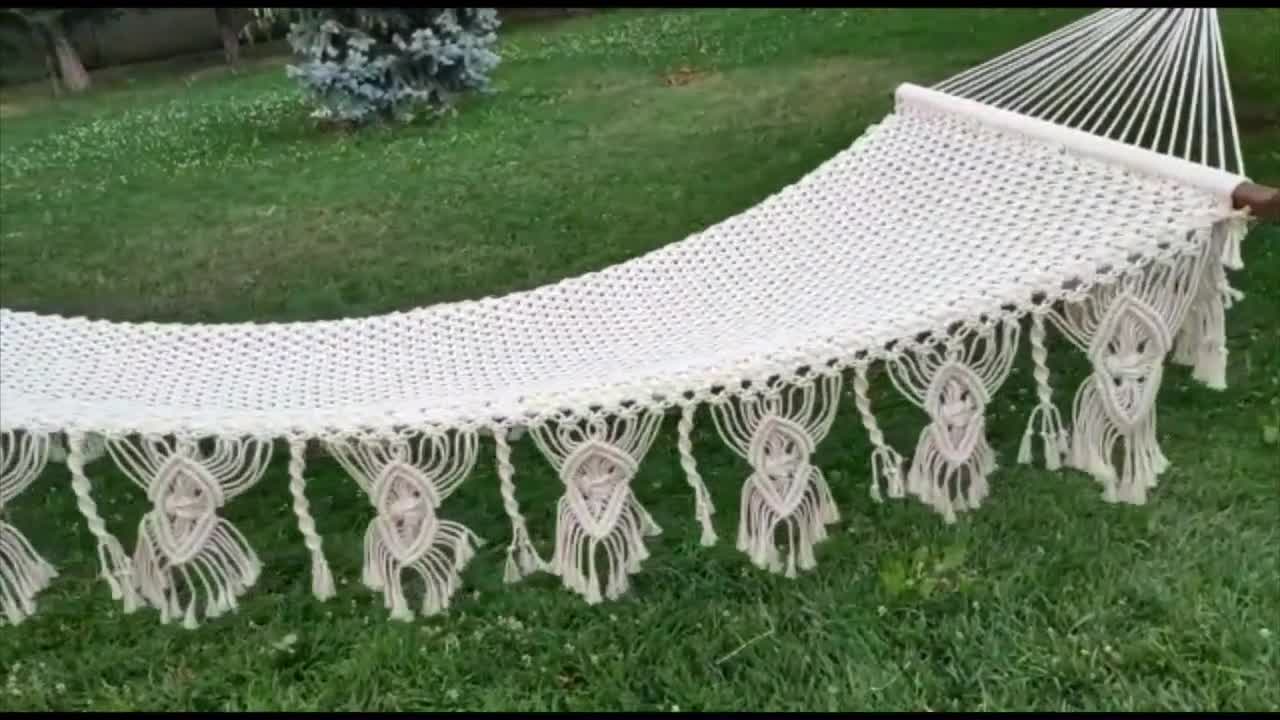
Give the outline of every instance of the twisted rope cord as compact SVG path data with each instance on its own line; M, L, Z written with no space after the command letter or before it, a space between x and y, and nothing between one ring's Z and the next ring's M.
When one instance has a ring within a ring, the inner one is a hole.
M107 582L113 599L122 601L124 613L132 613L138 609L140 601L136 591L131 560L124 552L118 540L108 531L91 495L91 484L84 471L84 434L71 432L67 437L68 449L66 463L72 477L71 484L77 500L77 507L86 519L91 534L96 538L101 577Z
M1019 449L1018 462L1022 464L1030 464L1033 458L1032 440L1038 426L1045 450L1046 468L1052 471L1060 468L1063 460L1070 452L1069 434L1065 427L1058 409L1053 403L1045 340L1046 335L1043 310L1032 313L1032 326L1029 335L1038 403L1030 415Z
M326 600L336 595L331 571L322 548L323 541L316 528L305 493L305 462L306 442L297 438L291 438L289 442L290 451L289 470L290 479L289 489L293 499L293 510L298 519L299 527L312 558L312 590L315 597L320 600Z
M708 491L702 478L697 469L696 462L692 452L691 436L695 406L686 404L682 409L681 419L678 424L678 448L681 466L685 473L687 481L694 491L696 513L702 532L700 541L703 546L712 546L718 541L711 518L714 513L714 507Z
M887 486L886 490L891 498L901 498L906 494L902 478L902 457L887 442L872 411L868 391L869 387L865 366L856 366L853 387L856 407L873 446L872 465L873 476L870 486L870 495L877 503L882 501L880 485L883 477Z
M547 569L547 564L538 554L532 543L528 533L526 521L520 511L516 497L513 479L515 469L511 459L511 452L505 429L500 428L494 431L497 468L504 508L510 519L512 527L512 538L507 551L508 556L504 569L504 582L513 583L537 571Z

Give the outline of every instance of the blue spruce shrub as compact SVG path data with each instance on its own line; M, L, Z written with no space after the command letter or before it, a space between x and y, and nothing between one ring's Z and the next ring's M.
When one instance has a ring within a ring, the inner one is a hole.
M315 118L360 125L376 119L410 119L420 108L436 113L451 109L453 96L468 91L487 91L490 74L501 60L495 50L499 20L493 8L304 8L294 10L288 39L300 62L288 67L288 75L297 80L316 107Z

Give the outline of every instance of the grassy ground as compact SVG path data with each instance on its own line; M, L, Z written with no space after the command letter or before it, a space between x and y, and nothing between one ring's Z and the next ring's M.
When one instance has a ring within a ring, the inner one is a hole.
M159 625L153 611L122 617L96 576L93 544L73 504L64 467L56 465L13 506L10 517L63 573L40 598L40 613L19 629L0 628L0 709L585 709L1280 710L1280 462L1280 232L1262 228L1250 239L1236 284L1250 295L1229 317L1231 389L1218 394L1191 383L1182 367L1167 373L1160 406L1160 436L1174 465L1148 507L1108 507L1085 475L1028 469L1011 462L1033 397L1030 375L1020 366L991 410L989 433L1004 461L987 508L950 528L913 502L876 506L865 497L868 445L848 402L818 456L846 519L819 552L819 570L792 582L757 571L728 543L703 550L668 427L635 481L638 494L667 533L650 544L654 556L623 601L589 608L546 575L512 588L500 583L506 529L489 452L448 510L491 541L466 574L468 585L449 615L406 625L387 621L380 599L357 581L368 505L329 461L317 461L309 494L339 585L338 598L322 604L308 596L308 558L291 515L281 453L266 480L227 509L269 568L238 613L189 632ZM927 84L1063 24L1073 11L792 11L616 12L511 34L493 97L476 99L446 122L350 135L316 131L277 64L230 77L215 72L156 77L53 105L28 100L4 117L0 138L0 301L4 306L131 319L206 321L331 318L527 288L636 256L749 206L842 148L890 108L891 89L904 79ZM1280 11L1225 11L1226 45L1251 174L1274 182L1280 175ZM700 465L720 508L717 530L732 539L744 465L724 449L705 421L694 437ZM558 481L526 441L515 449L519 484L541 550L548 549ZM90 467L107 524L130 544L146 499L103 462ZM922 420L885 385L873 395L891 443L907 451ZM1053 354L1060 401L1085 371L1079 355L1061 347Z

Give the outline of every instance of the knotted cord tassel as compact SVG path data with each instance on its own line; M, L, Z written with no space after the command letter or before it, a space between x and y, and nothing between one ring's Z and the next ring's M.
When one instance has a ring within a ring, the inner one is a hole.
M1192 377L1212 389L1226 389L1226 368L1228 356L1225 333L1225 311L1242 298L1244 294L1231 287L1227 278L1224 265L1228 260L1230 240L1236 233L1237 222L1229 219L1214 229L1209 251L1212 256L1206 260L1193 303L1190 308L1175 340L1172 361L1193 367ZM1238 256L1238 237L1235 252Z
M1008 376L1018 345L1019 323L1007 322L998 327L983 328L952 336L939 346L904 354L889 363L890 376L900 391L929 415L931 423L921 432L907 478L907 491L941 514L946 524L955 522L958 513L979 508L989 494L989 475L998 469L996 457L985 436L985 411L994 393Z
M1239 270L1244 268L1244 263L1242 255L1242 244L1249 231L1249 217L1246 211L1241 210L1224 221L1224 237L1221 255L1221 263L1226 269Z
M759 490L760 483L768 481L755 474L744 486L737 549L746 553L754 565L771 572L782 573L789 578L797 578L798 571L807 571L817 567L813 547L827 538L826 524L838 522L839 515L825 479L818 468L810 466L802 479L794 481L802 490L796 503L780 507L765 493ZM784 530L787 541L785 563L776 541L779 528Z
M1038 312L1033 314L1030 339L1038 399L1038 403L1030 415L1019 449L1018 463L1029 464L1033 461L1033 435L1038 431L1044 445L1045 461L1046 468L1051 471L1058 470L1070 450L1069 435L1065 428L1059 411L1052 401L1052 391L1049 381L1049 370L1047 364L1047 351L1044 343L1045 337L1044 316Z
M136 580L131 559L127 556L118 540L105 528L105 524L91 495L91 484L84 472L85 456L85 435L77 432L67 435L67 450L66 463L72 478L71 482L79 510L86 519L89 530L96 540L100 572L100 576L107 582L112 598L122 602L123 613L134 613L141 605L136 589Z
M0 519L0 609L10 624L17 625L36 612L35 598L57 575L55 568L38 554L23 534L15 527ZM47 435L27 433L18 434L6 431L0 437L0 517L10 501L28 487L36 478L44 467L48 456L50 443Z
M143 518L139 531L139 540L134 556L134 565L139 591L148 602L159 610L162 624L180 620L185 629L195 629L198 625L199 606L203 606L205 618L213 619L237 608L236 599L244 594L259 578L262 566L258 557L241 533L225 519L214 518L212 529L190 557L170 557L164 521L159 515L149 513Z
M643 538L661 531L647 511L641 506L630 485L655 436L662 417L658 412L622 415L608 420L601 418L537 426L531 430L536 444L557 470L566 490L558 502L556 540L549 571L561 578L565 587L583 596L589 605L618 598L629 589L629 575L638 573L649 554Z
M1090 474L1102 485L1104 502L1145 505L1148 490L1157 487L1158 476L1167 470L1169 463L1159 447L1156 436L1154 412L1148 412L1137 422L1122 429L1107 412L1099 379L1091 376L1081 387L1074 404L1075 427L1071 458L1072 466ZM1116 457L1117 448L1122 450L1119 473L1108 458Z
M984 436L978 437L971 453L963 459L957 459L940 444L936 433L927 430L921 435L908 476L908 491L939 513L948 525L957 521L957 513L979 509L989 493L988 476L998 468L994 453ZM980 420L974 420L979 427L984 427Z
M855 365L854 388L855 404L860 415L862 423L874 448L871 456L872 474L872 481L870 485L870 496L877 502L882 502L881 486L883 485L888 496L893 499L905 498L906 490L903 474L903 458L896 450L889 446L872 412L868 393L869 385L866 375L868 369L863 365Z
M327 600L335 595L335 588L330 568L322 548L322 538L317 532L315 522L309 511L309 504L305 494L305 484L306 442L298 438L291 438L289 442L290 448L290 459L289 466L290 480L289 487L293 500L293 510L298 519L299 527L312 559L311 575L313 596L322 601Z
M753 468L742 488L737 546L757 567L791 577L817 566L813 547L827 538L826 525L839 521L839 512L822 472L810 462L817 444L829 431L835 415L842 379L839 373L816 378L801 386L765 389L763 393L713 404L713 418L720 436ZM779 530L785 536L785 559L778 545Z
M208 453L200 449L197 438L143 436L133 440L108 440L107 449L122 471L146 491L153 508L141 518L132 567L140 596L159 611L161 623L180 621L184 628L195 629L200 616L213 619L237 608L237 600L258 580L263 565L243 534L216 511L252 486L264 475L271 455L272 442L252 437L234 438L216 437Z
M1203 252L1125 276L1119 283L1097 287L1085 298L1069 305L1052 317L1070 341L1085 350L1094 370L1080 387L1074 402L1071 465L1092 475L1103 487L1104 501L1145 504L1147 495L1170 464L1157 443L1155 405L1163 374L1163 362L1173 347L1173 329L1186 326L1194 300L1203 299L1205 263L1218 266L1216 248L1207 236Z
M17 528L0 519L0 608L10 624L17 625L36 612L35 596L46 588L58 574L55 568L39 555Z
M682 408L682 414L678 426L678 449L680 456L680 461L688 482L694 491L696 515L701 526L701 546L713 546L718 540L710 517L714 514L714 506L704 482L697 469L695 459L692 453L691 435L695 410L695 405L687 405Z
M514 473L507 431L501 427L494 430L496 449L496 462L504 508L510 519L512 530L512 538L507 550L507 556L504 568L504 583L514 583L534 573L548 568L545 561L539 556L529 536L525 519L521 513L515 496Z
M1207 294L1203 306L1192 312L1192 319L1199 324L1195 345L1192 378L1212 389L1219 390L1226 389L1226 370L1228 351L1226 346L1225 329L1225 309L1230 297L1225 294L1231 290L1222 276L1220 287ZM1221 274L1221 266L1217 268Z
M444 500L459 487L475 464L477 440L475 432L452 432L422 432L411 438L360 440L328 443L331 453L368 496L378 514L365 531L362 582L372 590L381 592L392 619L407 622L415 618L405 591L403 576L407 570L422 580L423 593L421 612L425 617L447 610L461 583L461 573L484 541L462 524L442 519L437 514Z
M642 538L647 533L642 509L628 491L615 517L607 511L601 519L600 528L591 527L581 522L575 510L573 501L566 497L559 500L556 544L552 564L552 572L561 577L568 588L583 595L588 604L596 604L607 598L613 600L625 593L629 587L628 575L637 573L649 555ZM599 566L602 548L607 569L602 595ZM608 527L608 531L599 531L604 527Z

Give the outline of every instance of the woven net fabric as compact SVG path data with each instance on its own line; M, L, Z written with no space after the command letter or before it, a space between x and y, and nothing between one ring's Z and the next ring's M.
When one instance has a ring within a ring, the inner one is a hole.
M1027 335L1036 393L1017 458L1032 463L1039 445L1046 469L1074 468L1094 478L1105 501L1144 504L1171 463L1157 442L1155 403L1167 362L1190 366L1192 377L1215 389L1226 386L1225 311L1241 298L1225 272L1237 268L1249 214L1231 205L1243 168L1215 12L1198 8L1099 12L931 89L900 86L894 112L815 170L743 212L640 258L529 291L372 317L319 322L203 325L119 323L0 309L0 511L35 480L49 459L65 461L78 507L97 546L100 576L127 613L147 606L188 628L232 610L265 569L249 541L220 511L265 476L274 449L287 446L289 490L319 600L337 590L306 494L308 447L323 447L367 496L373 515L364 538L363 584L381 595L393 620L436 613L449 608L482 539L451 517L450 498L477 463L482 429L492 438L503 509L512 524L503 578L510 583L545 569L591 604L623 595L662 531L633 482L670 409L679 411L676 443L705 546L718 542L714 502L699 472L691 437L699 410L750 468L740 493L736 545L758 568L791 576L816 567L819 547L841 512L813 453L833 428L845 378L869 441L869 493L876 500L913 496L950 522L988 501L999 464L984 419ZM539 550L517 500L510 443L518 428L527 432L562 483L550 546ZM21 623L57 572L15 527L0 519L0 614ZM97 511L88 464L103 454L149 498L130 552ZM902 453L881 432L867 390L873 363L928 417L913 449ZM1065 414L1056 401L1046 341L1050 327L1087 358L1091 369Z
M269 435L395 432L404 425L473 426L505 421L525 423L566 408L580 414L626 402L658 405L804 367L884 354L889 343L1030 309L1036 297L1060 298L1073 282L1089 285L1141 259L1188 248L1188 234L1226 215L1223 199L1177 182L1142 175L904 100L890 117L805 177L746 211L672 245L608 269L527 292L370 318L290 324L199 325L114 323L4 311L0 316L0 385L6 425L53 431L75 428L107 434L142 432Z

